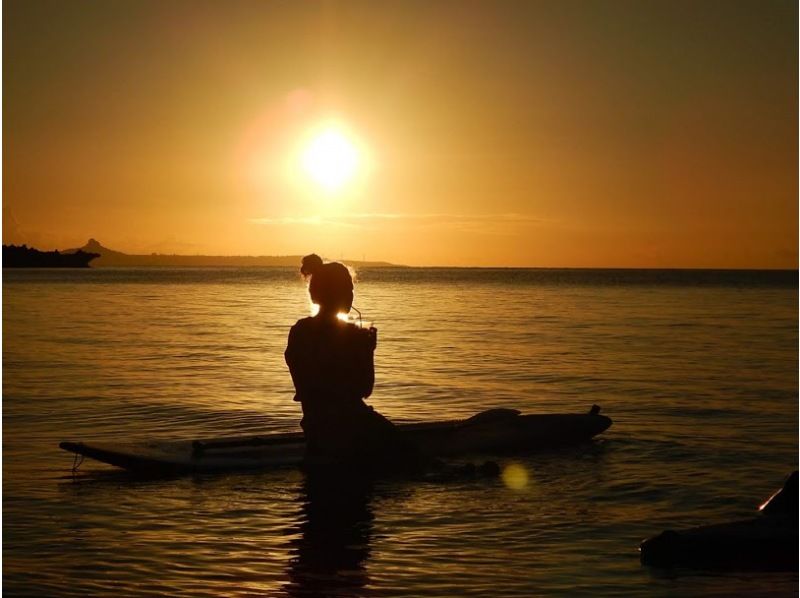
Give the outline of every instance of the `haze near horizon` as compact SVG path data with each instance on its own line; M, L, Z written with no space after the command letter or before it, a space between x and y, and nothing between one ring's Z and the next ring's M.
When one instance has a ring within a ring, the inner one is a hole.
M130 254L284 255L321 254L413 265L603 267L798 268L797 139L797 5L790 2L556 2L317 2L99 1L7 0L4 4L3 243L26 243L42 250L82 246L90 237Z

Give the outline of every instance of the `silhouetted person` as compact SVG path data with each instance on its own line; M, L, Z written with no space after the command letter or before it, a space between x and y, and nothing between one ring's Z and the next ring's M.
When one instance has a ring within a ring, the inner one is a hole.
M285 356L296 390L295 400L301 402L303 413L301 424L306 438L308 456L328 458L340 462L359 462L365 465L399 463L413 459L414 451L403 440L398 429L387 419L363 402L371 395L374 383L374 353L377 341L376 328L364 329L339 319L338 314L350 312L353 301L353 282L348 269L340 263L323 263L319 256L312 254L303 259L301 273L309 279L309 292L313 303L320 307L317 315L299 320L290 330Z

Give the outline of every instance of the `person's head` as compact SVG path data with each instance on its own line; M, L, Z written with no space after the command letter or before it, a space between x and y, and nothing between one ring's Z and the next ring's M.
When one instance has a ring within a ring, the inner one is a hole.
M342 264L337 262L323 263L321 258L314 253L303 258L300 272L306 277L310 277L309 292L312 302L320 306L320 311L348 313L351 309L354 297L353 292L353 282L349 270Z

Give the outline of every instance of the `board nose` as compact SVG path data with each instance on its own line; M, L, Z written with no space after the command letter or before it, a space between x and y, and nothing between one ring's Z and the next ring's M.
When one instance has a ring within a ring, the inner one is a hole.
M73 442L64 441L59 443L59 447L64 450L71 452L78 452L80 449L81 443L77 443Z

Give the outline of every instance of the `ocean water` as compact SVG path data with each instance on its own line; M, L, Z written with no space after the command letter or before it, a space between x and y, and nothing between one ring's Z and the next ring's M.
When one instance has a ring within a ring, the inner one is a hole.
M798 273L764 272L436 269L367 269L359 272L355 303L379 331L375 392L369 402L396 422L465 417L490 407L513 407L528 412L585 412L595 403L615 422L607 432L585 446L503 458L500 465L524 472L524 485L507 486L502 479L390 480L319 487L294 470L141 480L88 460L71 476L72 457L58 448L59 440L173 439L297 430L300 414L283 356L288 328L310 311L304 284L293 269L223 269L3 270L3 591L16 596L626 596L796 596L797 573L712 572L644 567L637 558L639 541L668 527L678 528L749 516L798 463Z

